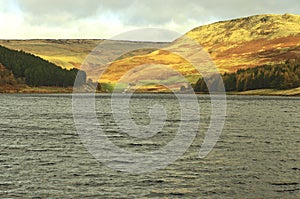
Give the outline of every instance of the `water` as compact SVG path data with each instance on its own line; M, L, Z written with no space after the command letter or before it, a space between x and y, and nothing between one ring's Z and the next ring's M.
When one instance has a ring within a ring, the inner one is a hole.
M108 168L102 163L97 161L84 146L77 133L73 119L71 95L4 95L0 96L0 145L0 197L23 197L80 198L84 197L99 198L130 198L134 197L143 198L236 198L300 198L300 192L300 113L300 98L284 97L262 97L228 96L226 121L221 137L212 152L205 159L199 159L197 156L210 120L210 98L206 96L199 96L201 111L200 125L197 136L192 145L184 155L164 169L149 173L139 174L126 173ZM165 145L173 139L180 122L180 112L178 108L178 102L173 95L136 95L131 99L132 117L137 124L146 125L150 122L148 113L150 106L159 103L166 106L167 117L164 128L154 137L147 139L132 138L126 134L122 133L115 123L111 113L109 95L100 94L96 99L97 115L101 126L109 138L119 147L130 151L141 152L153 151Z

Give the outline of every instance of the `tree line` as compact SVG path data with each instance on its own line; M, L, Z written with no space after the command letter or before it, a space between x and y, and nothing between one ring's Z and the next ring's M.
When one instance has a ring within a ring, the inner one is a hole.
M278 90L297 88L295 87L300 87L300 60L287 60L285 63L277 64L264 65L253 68L244 69L240 69L234 73L227 73L223 74L221 80L220 76L215 74L205 78L200 78L194 86L195 92L208 92L208 88L207 86L208 84L212 91L218 91L221 87L221 81L223 81L224 85L226 91L242 91L260 89L280 89Z
M34 55L21 51L12 50L2 46L0 46L0 63L4 65L6 69L12 72L15 78L24 80L27 85L34 86L51 86L64 87L73 86L78 73L76 84L77 87L86 83L86 73L77 69L66 70L59 67L52 63Z

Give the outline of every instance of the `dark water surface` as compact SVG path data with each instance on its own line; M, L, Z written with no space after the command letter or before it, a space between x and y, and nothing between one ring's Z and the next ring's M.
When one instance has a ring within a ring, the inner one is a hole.
M227 115L223 133L213 151L204 159L198 158L198 153L209 123L210 115L210 98L206 96L199 96L199 102L201 109L201 118L197 136L192 145L186 153L176 161L164 169L149 173L141 174L133 174L112 170L96 160L87 150L82 143L76 131L72 110L72 95L11 95L1 94L0 99L0 197L10 198L19 197L64 198L80 198L84 197L99 198L130 198L134 197L143 198L273 198L300 198L300 98L284 97L262 97L228 96L227 103ZM163 130L153 137L148 139L142 139L132 138L118 129L114 121L110 107L110 96L101 94L96 97L97 116L101 126L109 138L118 146L127 150L142 152L155 150L167 144L175 135L180 122L180 112L176 98L172 95L143 95L135 94L131 100L132 118L138 124L145 125L149 124L149 106L159 103L165 105L168 116Z

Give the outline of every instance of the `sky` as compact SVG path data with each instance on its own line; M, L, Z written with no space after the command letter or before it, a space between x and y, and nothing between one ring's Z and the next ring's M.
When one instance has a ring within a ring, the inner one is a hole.
M300 0L192 0L0 0L0 39L76 39L108 39L127 31L144 28L160 28L178 32L183 34L196 27L214 22L241 17L259 14L300 14Z

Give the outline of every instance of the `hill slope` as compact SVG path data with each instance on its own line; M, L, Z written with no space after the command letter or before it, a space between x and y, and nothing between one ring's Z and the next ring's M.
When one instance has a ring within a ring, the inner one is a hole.
M17 82L25 83L31 86L47 86L66 87L73 86L77 73L82 79L77 86L80 86L86 83L86 77L85 72L81 71L77 69L73 69L69 70L63 69L49 62L31 54L20 51L12 50L2 46L0 46L0 81L1 85L7 86L5 85L17 86Z
M287 60L300 59L300 15L273 15L269 14L267 15L259 15L219 22L208 25L197 27L184 35L198 42L209 54L221 73L228 72L235 72L239 69L246 69L266 64L271 65L275 63L283 63ZM40 56L65 68L70 68L74 67L79 68L85 58L91 51L101 40L26 40L24 41L0 41L0 43L10 48L23 50ZM190 82L195 83L200 76L195 69L183 59L171 53L161 50L155 51L144 51L125 56L112 63L100 81L103 82L109 82L113 84L119 80L123 74L140 65L155 65L159 64L166 65L187 77ZM157 83L167 82L176 83L176 76L172 73L166 73L165 70L158 67L153 67L150 69L146 67L141 67L136 70L142 75L133 74L137 71L132 71L128 82L147 81L147 74L157 73L162 74L162 81ZM129 46L139 48L140 42L127 42L123 41L118 43L111 48L109 53L113 54L117 53L120 48L126 48ZM183 38L179 38L170 45L180 45L181 50L190 49L189 44L186 44ZM97 73L102 69L97 67L91 69L88 74L94 81L98 80ZM182 86L178 83L177 86Z
M51 62L57 65L67 69L75 68L79 68L82 62L89 53L98 43L103 40L64 40L44 39L40 39L42 40L36 39L38 40L0 40L0 45L4 46L8 48L16 50L21 50L33 54Z
M300 15L294 15L286 14L284 15L259 15L243 18L220 22L196 28L187 33L186 36L196 40L205 47L221 71L234 72L238 69L243 68L247 68L265 64L270 64L276 62L283 62L288 59L295 59L300 57Z
M286 15L260 15L220 22L199 27L192 30L184 35L201 44L209 54L221 73L230 72L235 72L239 69L246 69L266 64L271 65L277 63L283 63L287 60L300 59L300 15ZM105 73L103 81L117 81L123 73L137 66L144 64L162 64L167 65L171 68L178 71L189 79L193 84L199 75L189 64L179 57L171 53L166 52L162 50L158 50L147 55L141 56L136 56L117 61L110 65L110 70ZM189 43L186 43L186 39L182 37L173 42L170 46L179 46L180 50L183 51L193 48ZM165 79L174 78L171 74ZM159 73L160 71L154 69L153 73Z
M16 50L21 50L33 54L51 62L66 69L79 68L85 59L93 49L105 40L101 39L34 39L32 40L0 40L0 45L4 46L8 48ZM130 48L138 48L142 45L151 45L151 42L143 42L123 41L119 41L117 46L112 45L109 49L108 55L113 55L123 49ZM140 52L136 52L132 54L132 56L147 53L148 51L141 50Z

